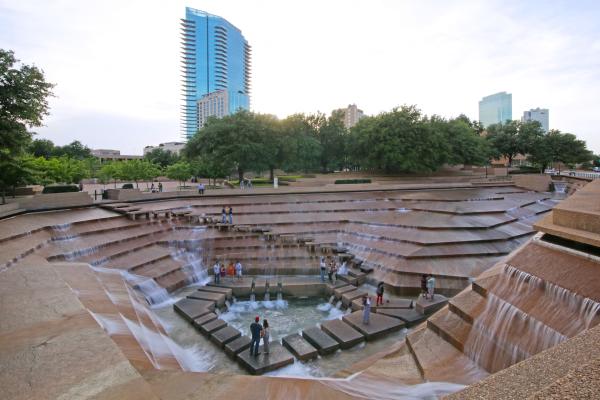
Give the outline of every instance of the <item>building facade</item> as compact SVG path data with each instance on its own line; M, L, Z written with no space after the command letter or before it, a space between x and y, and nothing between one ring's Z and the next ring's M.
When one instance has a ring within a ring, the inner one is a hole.
M158 148L162 149L165 151L169 151L175 154L179 155L180 151L185 147L185 143L183 142L167 142L165 143L161 143L157 146L148 146L144 147L143 152L144 156L154 150Z
M549 130L549 109L543 109L537 108L535 109L531 109L527 111L524 111L521 121L525 122L532 121L538 121L541 125L543 129L546 134Z
M193 136L202 126L199 120L198 104L201 99L214 92L226 92L227 104L227 113L234 112L240 109L249 109L250 103L250 83L251 47L245 39L240 30L223 18L187 6L185 18L181 20L181 52L183 81L182 85L183 101L181 112L181 121L182 133L185 138Z
M495 94L484 97L479 103L479 120L484 127L487 127L493 124L504 123L508 120L512 120L512 94L504 92L500 92Z
M362 110L358 108L356 104L352 104L345 108L339 109L339 111L343 112L344 116L344 126L349 129L358 123L359 120L365 116Z
M209 117L214 117L221 118L224 116L229 114L228 90L219 90L218 91L212 92L203 96L197 101L198 123L201 128L204 125Z
M135 155L121 155L119 150L105 149L92 149L91 152L92 156L96 157L101 163L113 161L126 161L130 160L141 159L143 156Z

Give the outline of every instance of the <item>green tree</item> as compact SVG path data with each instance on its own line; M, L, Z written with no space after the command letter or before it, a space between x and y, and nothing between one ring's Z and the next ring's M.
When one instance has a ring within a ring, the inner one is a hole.
M322 148L321 144L318 140L316 131L313 125L309 122L308 117L303 114L294 114L286 118L280 122L282 141L282 167L287 170L309 172L318 170L320 167L320 160L322 152Z
M30 175L28 168L21 164L20 157L31 141L31 133L28 128L41 126L44 116L48 115L48 97L52 95L53 85L45 81L44 73L35 66L21 64L15 57L13 52L0 49L0 185L3 192L2 198L5 202L4 190L10 187L26 182Z
M506 123L495 124L488 127L487 130L488 134L487 139L495 157L503 156L508 159L509 166L512 166L512 162L514 157L519 154L527 155L533 151L540 141L544 134L541 125L536 121L525 122L515 121L507 121Z
M133 180L136 184L136 188L139 188L139 181L143 181L147 182L157 177L160 173L160 169L149 161L137 159L120 162L118 170L118 177L123 180Z
M262 119L257 114L243 110L219 119L210 118L202 129L188 141L184 151L188 159L202 159L210 165L218 165L228 170L236 170L240 181L244 179L244 172L253 170L258 171L268 168L266 149L262 140L265 136L261 133L265 129Z
M34 171L27 157L19 157L5 164L0 175L0 184L2 200L2 204L6 204L6 190L11 189L13 197L15 196L15 189L19 186L34 183Z
M479 134L475 125L464 116L460 116L456 119L446 120L437 116L433 116L429 121L433 129L442 133L448 146L446 162L451 165L463 164L468 165L483 165L488 161L490 154L489 146L486 140Z
M175 163L179 160L179 156L176 154L168 150L165 150L159 147L160 148L156 148L144 155L144 159L151 162L164 168Z
M594 156L592 152L587 149L585 141L578 140L575 135L568 133L563 133L558 130L550 130L547 134L538 139L530 153L530 160L540 167L541 171L544 171L548 165L556 162L566 164L573 164L591 161Z
M91 151L88 147L83 145L80 141L76 140L67 145L55 147L53 155L58 157L65 156L70 158L82 160L83 159L92 157Z
M43 157L47 159L54 155L55 150L55 146L53 142L49 140L45 139L34 139L28 147L28 152L32 154L33 156L38 157Z
M353 158L359 161L364 168L380 170L387 172L427 172L434 171L444 163L448 156L448 145L442 132L434 128L415 106L403 106L394 109L390 112L380 114L376 116L363 118L351 129L350 153Z
M179 182L180 186L184 186L185 181L191 177L192 173L192 169L189 163L184 161L179 162L174 164L167 167L166 172L166 176L171 179L177 180Z
M335 110L329 118L319 113L308 117L309 122L313 127L313 129L321 146L320 163L322 172L328 172L334 166L341 168L344 163L346 129L343 122L343 112L339 110Z

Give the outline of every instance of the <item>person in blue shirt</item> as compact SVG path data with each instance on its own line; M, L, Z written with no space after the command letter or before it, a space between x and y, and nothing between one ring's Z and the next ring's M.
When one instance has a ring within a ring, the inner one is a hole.
M255 322L250 325L251 334L250 355L259 356L259 346L261 338L261 332L263 331L263 327L259 322L260 319L257 315L255 318Z

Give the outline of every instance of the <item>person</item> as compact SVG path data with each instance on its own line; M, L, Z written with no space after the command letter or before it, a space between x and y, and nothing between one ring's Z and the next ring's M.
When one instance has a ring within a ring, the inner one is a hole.
M226 275L226 271L225 267L223 263L221 263L220 266L220 277L224 279Z
M247 181L247 188L252 188L252 181L253 180L249 179Z
M368 325L370 321L370 316L371 302L370 298L366 293L363 297L363 324Z
M332 276L333 272L333 265L334 265L333 261L330 261L329 264L328 272L328 276L329 282L333 284Z
M205 190L205 186L204 183L200 183L199 188L200 194L203 195Z
M163 187L162 182L159 182L158 185L158 191L161 192L163 191Z
M226 224L226 221L227 215L225 206L223 206L222 209L222 224Z
M219 284L220 282L220 268L219 261L217 260L214 265L213 268L214 276L214 280L215 284Z
M427 299L427 275L425 274L423 274L421 278L421 293L424 298Z
M153 194L155 191L155 189L154 182L153 182L150 187L150 190Z
M233 211L231 206L229 206L228 214L229 216L229 224L230 224L234 223L232 221L233 215Z
M202 186L203 186L202 184L198 184L197 186L198 192L198 194L202 194L203 191Z
M231 281L233 282L235 273L235 270L233 262L230 262L228 266L228 270L227 272L229 276Z
M241 280L242 278L242 265L238 259L235 265L236 274L238 278L238 280Z
M326 266L325 257L321 256L320 261L320 271L321 281L324 282L325 282L325 278Z
M265 354L269 354L269 347L270 333L268 321L265 319L263 319L263 329L262 333L263 341L263 349Z
M82 182L80 182L79 185L79 191L83 191L84 186Z
M259 346L261 337L263 330L263 328L259 322L260 319L257 315L255 318L255 322L250 325L251 335L250 355L259 356Z
M239 185L240 185L240 189L244 189L245 188L244 185L244 180L242 180L244 179L240 180Z
M434 300L434 293L435 283L435 279L431 274L427 280L427 291L430 298L430 300Z
M383 305L384 284L384 282L382 281L380 281L377 287L376 293L377 295L376 302L376 306Z

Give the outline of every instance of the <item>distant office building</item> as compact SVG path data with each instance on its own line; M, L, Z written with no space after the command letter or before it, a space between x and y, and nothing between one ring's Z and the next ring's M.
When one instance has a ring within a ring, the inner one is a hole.
M356 104L350 104L347 108L339 109L339 111L343 112L344 116L344 126L348 129L352 127L357 124L360 119L364 117L363 111L358 108Z
M181 112L182 116L182 132L185 138L191 137L202 125L199 120L198 103L205 96L215 92L226 92L227 106L227 111L224 115L242 109L249 110L250 98L250 70L251 48L245 39L240 30L221 17L187 7L185 18L181 20L181 33L182 45L181 50L183 81L182 85L184 100Z
M91 149L91 154L102 162L113 161L124 161L137 159L141 159L143 156L135 155L121 155L119 150L103 149Z
M145 155L158 148L162 149L165 151L169 151L173 153L178 155L183 148L185 147L185 143L183 142L167 142L165 143L161 143L157 146L148 146L144 147L143 152L144 156Z
M479 102L479 120L485 128L486 127L498 123L504 123L508 120L512 120L512 95L505 92L501 92L485 97Z
M228 91L224 90L220 90L205 95L200 98L197 103L198 119L199 127L203 127L209 117L213 117L221 118L224 116L229 114L229 110Z
M543 109L537 108L535 109L531 109L528 111L524 111L522 119L523 122L532 121L538 121L541 125L544 131L544 132L548 132L549 128L549 109Z

